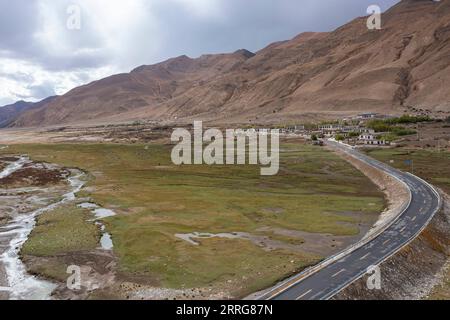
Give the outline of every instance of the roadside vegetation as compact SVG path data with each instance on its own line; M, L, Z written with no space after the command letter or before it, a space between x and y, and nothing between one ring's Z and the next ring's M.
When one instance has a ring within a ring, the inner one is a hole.
M366 153L373 157L399 169L409 172L414 171L414 174L443 189L448 194L450 194L450 152L446 151L431 150L409 149L395 148L397 149L370 149L366 150Z
M282 147L281 170L276 177L260 177L260 168L255 166L174 166L170 159L171 145L70 144L64 145L16 145L4 152L11 154L28 154L34 160L55 163L69 167L78 167L90 173L87 188L77 196L89 197L100 206L114 210L119 215L105 219L106 228L112 235L120 275L136 277L151 285L178 289L200 287L222 288L237 298L266 287L287 276L321 260L324 256L301 250L301 244L311 240L274 234L274 229L306 232L334 236L359 236L359 224L374 222L384 207L383 195L363 174L327 150L297 143L283 143ZM76 208L63 208L40 216L36 229L23 249L23 254L45 257L92 249L98 245L98 232L92 224L86 222L88 213ZM198 247L176 237L176 235L194 232L221 233L244 232L298 246L295 250L287 248L267 249L245 239L201 239ZM40 272L59 273L48 266Z
M416 134L417 132L416 130L405 127L405 125L412 125L420 123L433 121L430 117L426 116L413 116L405 115L401 117L381 120L380 119L372 120L367 123L367 127L374 130L378 133L386 133L382 137L383 140L389 141L393 141L401 137Z

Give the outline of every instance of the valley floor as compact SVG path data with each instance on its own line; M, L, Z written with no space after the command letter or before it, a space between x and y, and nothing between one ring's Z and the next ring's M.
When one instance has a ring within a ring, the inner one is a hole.
M2 156L27 154L32 160L58 164L63 167L81 169L85 174L86 183L74 202L44 213L37 218L37 225L20 253L30 272L59 283L56 298L122 298L126 299L241 298L253 292L269 287L278 281L336 252L363 237L378 218L385 205L383 195L371 181L345 161L325 149L310 146L296 140L283 143L280 174L273 177L260 177L259 167L247 166L173 166L170 159L171 146L163 144L44 144L12 145L0 151ZM66 270L69 265L82 266L83 290L75 293L65 288ZM101 218L95 224L92 208L79 206L87 203L94 204L117 214ZM112 236L113 250L100 250L99 241L102 231L98 222Z

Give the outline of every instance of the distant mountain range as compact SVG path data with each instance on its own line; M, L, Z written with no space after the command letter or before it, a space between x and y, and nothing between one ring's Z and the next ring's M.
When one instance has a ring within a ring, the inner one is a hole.
M179 122L200 119L223 123L275 122L338 117L364 112L376 112L392 114L400 114L409 110L423 110L434 113L450 113L450 7L450 0L437 2L429 0L404 0L382 15L382 30L368 30L365 17L356 19L332 32L316 33L303 33L291 40L274 43L255 53L243 50L228 54L205 55L195 59L183 56L150 66L142 66L128 73L116 75L82 86L37 107L23 108L15 119L5 120L9 126L20 127L47 126L51 125L120 122L148 119Z
M8 127L16 121L21 114L33 109L37 109L41 107L46 105L56 98L56 97L50 97L43 100L39 102L33 103L34 102L19 101L13 104L7 105L0 108L0 128Z

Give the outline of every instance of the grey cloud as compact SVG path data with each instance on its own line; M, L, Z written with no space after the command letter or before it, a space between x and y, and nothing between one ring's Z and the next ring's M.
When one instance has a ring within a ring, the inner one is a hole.
M13 2L6 0L0 0L0 49L10 52L20 53L23 50L28 50L33 45L30 37L33 33L38 22L38 19L36 15L37 10L36 2L27 0L17 0Z
M30 74L20 72L18 73L0 73L0 78L3 78L19 82L29 83L34 82L34 77Z
M66 29L67 14L66 9L74 1L66 0L54 1L55 16L59 27L58 32L63 33L64 38L70 45L69 51L73 52L66 55L62 55L56 52L55 48L49 47L41 44L38 40L38 32L46 22L39 14L40 7L39 0L18 0L14 1L0 0L0 49L4 57L26 60L30 62L36 63L48 70L70 70L84 68L96 68L108 64L108 57L106 53L101 51L103 44L102 39L96 35L95 31L94 21L85 18L82 31ZM76 54L76 52L83 51L84 48L86 53Z
M48 70L71 70L85 68L95 68L107 65L113 62L123 64L130 68L143 63L150 64L169 57L184 54L195 56L205 53L233 51L240 48L246 48L253 51L260 49L271 42L290 38L304 31L328 31L357 16L366 15L365 10L374 0L328 0L324 1L308 0L220 0L222 8L221 18L216 20L200 19L191 12L188 7L177 4L172 1L149 1L148 9L157 19L160 26L159 36L162 40L161 47L155 55L152 34L148 33L149 28L144 23L139 34L130 34L131 43L123 44L130 46L126 56L116 57L114 52L108 52L104 47L103 39L96 34L97 26L102 21L95 21L86 9L82 8L83 28L79 31L66 30L67 7L77 1L65 0L55 1L54 8L60 29L70 46L70 53L61 56L51 47L44 47L36 41L36 30L45 23L37 13L39 9L39 0L0 0L0 50L8 52L10 57L21 58L38 63ZM377 0L378 4L384 9L397 2L396 0ZM153 18L149 18L149 24L154 24ZM76 54L81 49L86 53Z
M36 85L28 85L25 87L29 90L29 94L23 95L24 94L11 93L13 94L17 97L22 100L29 101L42 100L48 97L56 95L54 88L55 84L53 82L49 81L44 81L46 82Z
M256 51L275 41L289 39L304 31L329 31L358 16L366 15L366 9L374 0L243 0L218 0L222 9L218 18L203 18L195 15L189 7L173 0L149 0L142 15L150 17L139 22L133 33L128 34L119 51L108 50L106 40L97 32L104 22L98 21L86 8L82 8L82 30L72 31L66 29L67 5L77 3L77 0L60 0L52 2L57 29L63 36L67 46L62 51L50 44L40 42L38 32L46 22L39 14L41 0L0 0L0 58L5 57L21 60L38 65L45 70L53 72L67 72L68 76L73 76L74 72L94 70L101 67L113 66L122 71L127 71L142 64L152 64L171 57L186 54L194 57L206 53L231 52L241 48ZM23 83L23 87L31 90L35 100L54 93L51 79L39 86L31 86L35 81L23 75L2 75ZM383 10L398 2L397 0L376 0ZM122 3L127 6L127 2Z
M303 31L330 31L358 16L364 16L369 5L373 4L373 0L329 0L325 1L309 0L300 1L296 0L228 0L222 2L224 8L223 13L224 19L202 23L197 22L194 17L181 7L173 8L168 3L160 5L157 16L161 18L165 41L160 58L183 54L197 56L203 53L229 52L240 48L244 48L254 51L258 50L275 41L290 39ZM383 10L398 2L394 0L378 0L377 2Z
M30 91L30 97L36 99L40 100L48 97L56 95L54 88L55 83L48 81L45 82L37 85L27 86Z

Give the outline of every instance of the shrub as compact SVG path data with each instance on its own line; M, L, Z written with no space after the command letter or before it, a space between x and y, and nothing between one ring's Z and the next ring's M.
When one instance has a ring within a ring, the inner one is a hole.
M417 133L417 131L409 129L407 129L403 127L393 127L392 129L391 127L391 132L396 135L399 136L403 136L412 135Z

